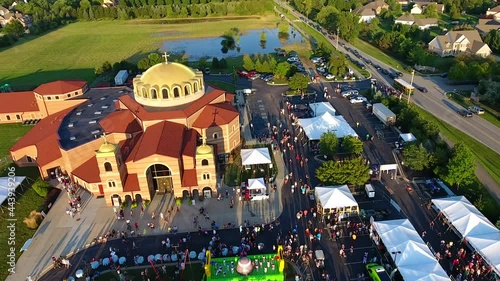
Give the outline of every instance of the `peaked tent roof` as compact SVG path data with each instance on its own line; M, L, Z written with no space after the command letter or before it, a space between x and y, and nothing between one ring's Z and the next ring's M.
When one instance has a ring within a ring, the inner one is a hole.
M495 268L495 270L498 274L500 271L500 255L499 251L500 247L500 230L499 232L471 237L468 238L469 243L473 246L490 265Z
M347 185L341 185L343 186L338 186L316 187L315 189L316 195L324 209L328 209L344 207L358 206L358 204L354 198Z
M267 188L267 187L264 181L264 178L256 178L252 179L248 179L248 189L251 190L263 189L266 190Z
M332 103L326 102L316 102L318 103L313 103L309 104L310 109L313 111L315 117L316 116L320 116L327 112L331 114L333 116L335 115L336 111L331 104Z
M341 138L347 136L353 136L357 137L356 133L345 120L345 119L340 116L333 116L328 112L326 112L320 116L314 117L313 118L299 119L299 123L302 128L307 136L311 140L319 140L322 134L326 132L330 131L334 132L337 137Z
M266 164L270 164L272 163L268 147L263 148L245 149L241 149L242 165L249 165Z

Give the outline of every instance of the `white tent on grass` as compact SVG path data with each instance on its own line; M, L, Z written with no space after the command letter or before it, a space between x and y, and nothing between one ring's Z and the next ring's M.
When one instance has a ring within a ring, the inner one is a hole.
M264 178L256 178L252 179L248 179L248 189L251 190L261 190L264 194L267 190L267 187L265 183Z
M322 134L329 131L334 132L337 137L342 138L346 136L352 136L357 137L356 133L346 121L342 116L334 116L328 112L326 112L320 116L315 117L311 118L299 119L298 121L300 125L303 129L307 137L311 140L319 140Z
M401 140L403 140L405 142L412 142L417 140L417 138L411 133L401 133L399 136Z
M4 204L3 203L9 196L9 190L15 192L20 185L26 180L26 176L16 176L14 177L0 177L0 204Z
M322 209L331 209L350 208L351 211L358 210L358 204L354 198L347 185L340 186L336 186L316 187L315 189L316 197L321 205Z
M269 148L265 147L263 148L245 149L241 149L242 165L250 165L267 164L271 164L272 162L269 151Z
M454 196L452 197L437 199L433 199L432 202L447 219L460 235L467 240L470 244L494 269L500 275L500 230L493 225L474 205L463 196Z
M374 222L373 226L395 263L404 280L409 281L432 281L451 280L412 225L407 219L401 219L399 220L394 220Z
M313 103L309 104L310 109L313 111L315 117L316 116L320 116L327 112L331 114L333 116L335 116L336 111L333 107L329 102L316 102L318 103Z

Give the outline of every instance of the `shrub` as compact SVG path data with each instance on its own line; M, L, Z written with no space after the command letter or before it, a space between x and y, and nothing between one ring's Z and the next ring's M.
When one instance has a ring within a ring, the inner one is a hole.
M138 203L135 201L133 201L130 206L132 210L133 209L134 209L138 207Z
M41 179L38 179L32 186L33 190L40 196L42 197L46 197L51 188L51 185L47 182Z
M34 230L38 228L39 226L39 225L43 219L43 218L40 212L35 211L31 211L28 217L24 218L23 222L25 223L28 228Z
M151 204L151 201L149 200L145 200L144 202L144 206L147 207Z

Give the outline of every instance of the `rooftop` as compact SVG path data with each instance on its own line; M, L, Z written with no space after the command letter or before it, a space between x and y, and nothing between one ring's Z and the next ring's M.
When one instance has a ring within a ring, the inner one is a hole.
M81 80L59 80L57 81L42 84L37 88L33 91L41 95L57 95L79 90L83 88L88 82Z
M4 113L23 112L39 111L38 105L36 101L34 93L31 91L27 91L25 92L14 92L0 93L0 113ZM12 120L14 118L11 116Z
M79 105L64 118L58 131L61 147L66 150L72 149L100 137L104 132L100 121L115 111L115 104L120 96L131 94L132 90L127 87L116 87L112 88L93 88L88 91L82 96L76 99L88 99L87 101ZM104 127L109 130L112 125L104 121ZM124 124L117 123L116 126L122 128Z

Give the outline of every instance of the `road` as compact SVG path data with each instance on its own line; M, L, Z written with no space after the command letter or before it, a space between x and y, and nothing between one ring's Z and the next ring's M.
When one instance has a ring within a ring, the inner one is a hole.
M423 93L416 91L415 95L412 96L412 100L415 104L454 127L458 129L487 146L499 154L500 154L500 128L479 117L465 119L456 113L456 109L462 107L447 98L443 94L454 89L464 88L464 86L451 85L447 85L445 80L440 77L428 76L430 77L414 76L414 85L426 87L429 93ZM375 58L368 55L361 50L354 47L347 42L339 40L350 48L355 49L365 58L367 58L386 69L391 69L391 67ZM289 10L295 16L299 18L304 16L287 6L276 0L276 3ZM385 77L381 77L380 73L372 68L370 68L372 74L376 74L380 78L387 81L390 86L393 83ZM411 81L411 74L404 74L403 80ZM344 48L339 47L340 51L347 53ZM471 89L470 85L465 88Z

